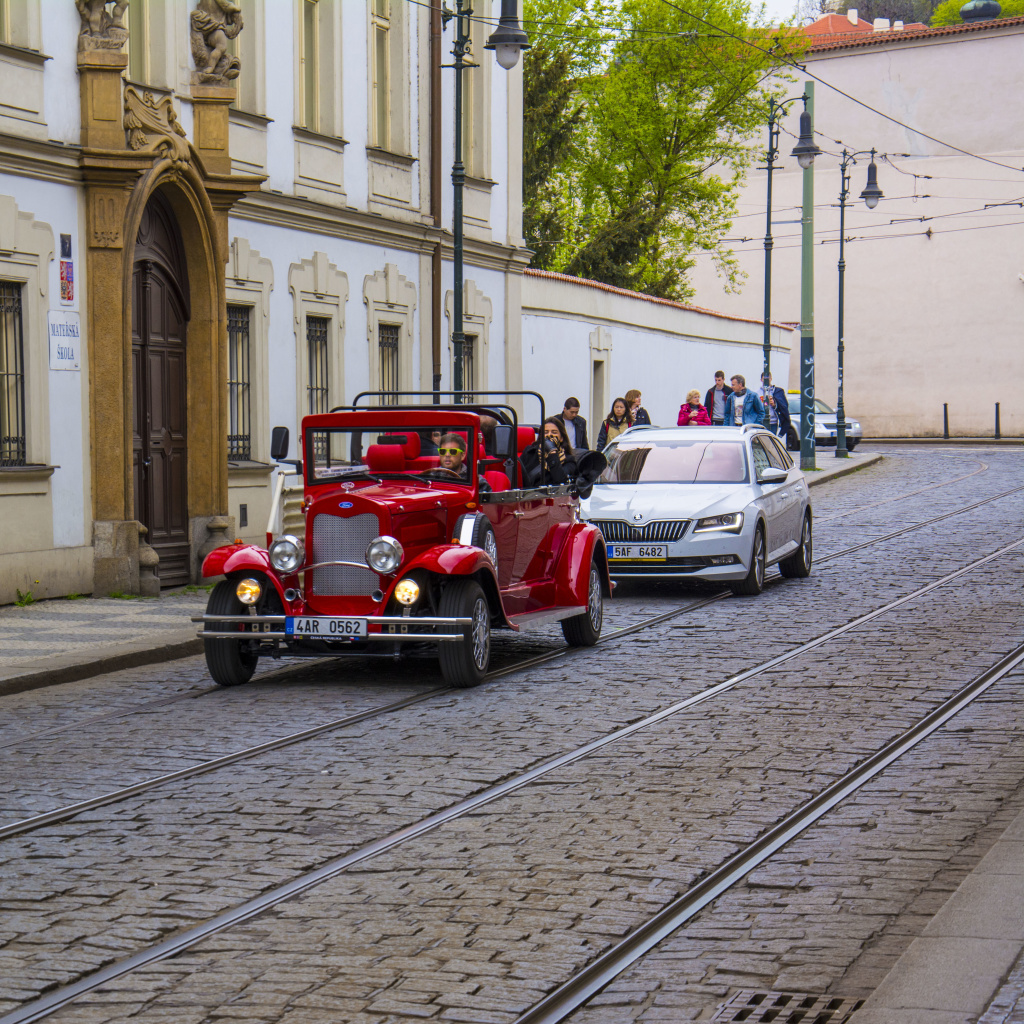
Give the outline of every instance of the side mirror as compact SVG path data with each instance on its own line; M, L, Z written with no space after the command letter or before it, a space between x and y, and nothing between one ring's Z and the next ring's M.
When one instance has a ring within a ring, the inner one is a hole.
M588 498L592 491L594 483L601 475L607 467L607 458L603 453L595 451L586 451L577 461L577 476L575 484L575 488L580 497Z
M495 457L506 459L516 456L515 438L512 426L504 424L499 424L494 427L493 436L493 453Z
M787 479L788 475L786 470L773 467L768 467L761 471L758 477L758 483L779 483L783 482Z
M272 434L270 451L271 457L275 462L279 462L287 458L290 444L290 439L289 428L285 426L277 426L272 429Z

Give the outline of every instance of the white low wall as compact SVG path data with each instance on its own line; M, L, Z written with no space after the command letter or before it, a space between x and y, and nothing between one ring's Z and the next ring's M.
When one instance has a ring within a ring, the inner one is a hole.
M673 425L688 390L697 387L703 394L714 382L715 370L745 375L749 385L757 385L763 364L763 327L762 322L650 297L597 283L544 272L527 271L523 280L523 387L544 394L549 415L560 411L564 399L571 395L581 399L581 414L587 418L592 446L612 400L634 387L642 392L644 405L656 425ZM799 345L799 334L791 327L775 324L772 328L771 368L775 381L784 387L789 378L790 344ZM595 375L595 362L604 363ZM527 407L527 419L536 415Z

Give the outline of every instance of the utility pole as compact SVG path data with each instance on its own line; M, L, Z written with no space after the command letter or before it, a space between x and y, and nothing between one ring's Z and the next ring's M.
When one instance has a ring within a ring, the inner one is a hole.
M813 223L814 201L814 167L805 167L802 176L801 301L800 384L801 398L801 418L798 427L800 442L800 466L803 471L816 469L814 398L814 246ZM806 109L814 117L814 81L806 81L804 91L807 97Z

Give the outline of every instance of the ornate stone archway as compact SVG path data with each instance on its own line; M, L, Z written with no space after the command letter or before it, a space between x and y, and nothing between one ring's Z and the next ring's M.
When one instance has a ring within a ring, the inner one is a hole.
M200 551L210 535L209 526L229 527L226 443L226 306L224 273L228 252L227 216L234 203L261 184L262 177L232 175L228 145L228 109L235 91L226 80L213 80L205 71L192 86L194 143L188 140L177 122L171 97L159 99L122 82L121 73L128 60L117 47L81 44L78 58L82 115L82 166L86 205L87 325L90 405L95 593L139 592L139 535L133 489L132 292L135 242L146 205L156 192L175 220L184 253L190 304L186 340L186 412L188 443L187 499L190 576L197 581Z

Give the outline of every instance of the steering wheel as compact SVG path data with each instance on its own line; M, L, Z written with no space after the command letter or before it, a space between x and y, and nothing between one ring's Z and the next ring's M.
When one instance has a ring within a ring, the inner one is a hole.
M443 467L437 466L425 471L422 475L427 476L432 478L435 474L445 474L449 477L453 477L461 482L465 482L463 477L456 471Z

